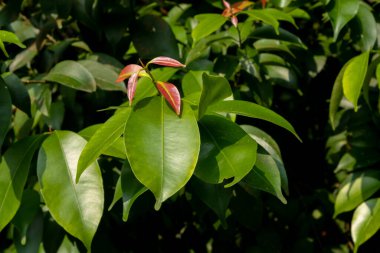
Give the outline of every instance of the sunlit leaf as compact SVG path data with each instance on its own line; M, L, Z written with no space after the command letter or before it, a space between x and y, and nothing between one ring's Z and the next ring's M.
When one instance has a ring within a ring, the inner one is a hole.
M219 14L200 14L195 16L195 19L199 21L198 22L197 26L193 29L192 34L193 41L196 42L210 34L218 30L227 20L228 19Z

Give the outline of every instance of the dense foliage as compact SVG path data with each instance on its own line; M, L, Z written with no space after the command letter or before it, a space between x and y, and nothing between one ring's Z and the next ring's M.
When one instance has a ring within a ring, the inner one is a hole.
M380 69L380 6L379 1L337 0L201 1L97 0L0 0L0 178L0 252L300 252L365 252L376 244L380 222L380 173L377 167L380 163L380 101L379 97Z

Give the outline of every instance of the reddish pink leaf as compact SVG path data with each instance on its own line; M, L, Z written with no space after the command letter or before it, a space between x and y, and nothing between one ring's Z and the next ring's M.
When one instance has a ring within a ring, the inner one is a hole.
M223 5L224 5L226 9L230 9L231 7L229 3L230 2L228 2L224 0L223 1Z
M142 69L143 68L139 65L133 64L129 64L121 71L116 81L116 82L120 82L123 81L128 78L133 74L136 73Z
M180 114L181 106L181 99L180 94L176 86L170 83L160 82L162 81L157 81L157 87L160 92L169 103L176 113L178 115Z
M233 24L236 28L238 24L238 20L236 16L232 16L231 19L232 24Z
M267 1L265 0L261 0L263 8L265 8L266 4Z
M237 2L232 5L232 9L236 9L240 11L241 11L249 6L253 4L253 2L247 1L240 1L242 2Z
M157 57L148 62L147 66L148 65L153 63L154 64L171 67L185 67L187 66L183 64L176 60L169 57L159 56L161 57Z
M128 81L128 87L127 85L128 95L129 103L131 106L133 99L133 98L135 94L137 83L138 78L139 74L138 72L132 74Z

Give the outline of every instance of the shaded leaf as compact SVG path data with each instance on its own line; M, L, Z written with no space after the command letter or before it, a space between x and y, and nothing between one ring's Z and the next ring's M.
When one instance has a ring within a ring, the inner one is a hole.
M20 205L24 188L29 172L30 163L37 148L45 137L43 136L32 136L34 137L29 137L17 142L7 149L2 158L0 166L0 231L9 223L16 213Z
M26 88L19 78L15 74L11 74L3 76L6 86L7 84L8 90L12 99L12 103L17 107L24 112L30 117L31 117L31 101L28 92Z
M67 131L55 131L52 135L47 138L42 145L39 153L37 165L37 172L43 198L50 213L57 223L64 228L67 232L81 240L89 251L91 248L91 243L101 218L103 212L104 196L102 179L99 167L97 163L93 163L82 175L78 183L75 183L75 177L77 173L77 165L80 154L86 144L85 140L77 134Z
M363 203L355 210L352 221L351 230L351 234L355 245L354 252L356 253L360 245L361 245L374 235L378 231L380 227L380 198L375 198L367 201Z
M370 7L363 4L360 4L358 12L356 16L353 21L354 21L352 25L353 29L353 35L359 35L359 42L362 52L368 51L372 49L374 46L377 39L377 29L373 28L376 27L376 21L370 9L369 10Z
M243 116L265 120L272 123L277 125L289 131L290 132L301 141L300 137L298 136L293 127L290 123L281 116L269 109L259 105L245 101L231 100L229 101L222 101L215 104L209 107L209 112L224 113L232 113L237 114Z
M353 58L348 64L344 72L342 81L343 83L343 92L345 96L349 101L353 103L356 111L357 109L357 104L365 78L367 72L369 56L369 51L362 54Z
M334 216L337 216L338 214L352 210L367 199L378 190L380 189L380 172L373 170L368 170L362 173L355 173L350 175L343 183L336 197L335 204L335 209Z
M37 55L38 51L36 45L36 43L32 43L28 48L16 55L16 56L11 63L9 67L9 70L12 72L16 71L16 70L21 68L30 63L34 58Z
M198 157L200 143L199 132L194 114L189 106L184 103L181 118L173 113L172 109L168 106L163 97L155 97L140 101L131 113L126 125L124 134L127 156L133 171L138 180L150 190L152 191L156 198L156 203L155 208L159 209L162 202L166 200L184 186L193 173Z
M195 173L197 177L206 182L215 184L222 183L225 179L229 179L233 178L233 181L228 183L226 187L232 186L237 183L249 173L255 163L256 159L257 143L237 125L229 120L219 116L205 115L199 122L201 137L201 148Z
M6 84L2 78L0 76L0 150L5 138L9 128L11 122L12 112L12 104L11 97L7 88Z
M100 127L90 139L85 146L82 151L79 158L77 171L76 177L76 181L78 181L81 175L86 169L89 166L94 163L99 156L106 150L116 141L118 140L123 133L125 129L125 125L129 117L132 108L123 108L118 111Z
M358 0L331 0L327 6L326 6L328 13L330 19L333 26L334 34L334 41L336 41L341 30L352 18L354 18L357 13L359 9L359 5L360 1Z
M343 76L347 67L349 63L348 61L343 67L340 71L336 79L335 80L330 100L329 107L329 116L331 125L334 130L336 126L335 118L336 120L336 115L341 101L343 97L343 83L342 85Z
M92 74L83 66L79 63L71 60L67 60L58 63L48 74L44 79L49 81L56 82L69 87L79 90L88 92L92 92L96 90L96 82Z

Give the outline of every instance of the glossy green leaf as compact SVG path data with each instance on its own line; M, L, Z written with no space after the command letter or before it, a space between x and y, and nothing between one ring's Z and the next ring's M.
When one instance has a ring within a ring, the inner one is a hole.
M259 20L266 24L267 24L273 27L277 34L279 34L279 23L276 18L272 14L264 12L266 11L264 10L247 10L239 13L244 13L249 15L252 19L257 20Z
M328 13L330 19L333 26L334 34L334 40L336 41L340 32L345 25L353 18L355 17L359 9L359 5L360 1L358 0L331 0L327 6L326 6Z
M300 38L292 33L284 29L280 28L279 29L279 33L276 33L273 27L266 25L261 26L263 27L259 27L254 30L251 34L252 37L263 39L273 39L290 42L300 46L305 47Z
M17 212L12 221L12 224L14 224L18 231L20 235L22 244L25 244L29 238L27 236L28 229L33 221L35 217L40 209L40 198L39 194L35 190L28 189L23 192L21 204Z
M121 175L118 179L118 180L115 186L114 192L113 199L108 209L109 212L114 206L123 196L123 194L121 186Z
M344 72L342 81L343 83L343 92L345 96L349 101L353 103L356 111L357 109L357 104L365 78L367 72L369 56L369 51L362 54L353 58L348 64Z
M18 46L21 48L25 48L26 46L22 43L21 42L17 36L13 33L8 31L2 30L0 30L0 39L1 41L17 45Z
M283 190L284 190L286 194L289 194L288 180L284 165L281 157L281 153L278 145L271 136L266 133L263 131L255 127L248 125L241 125L242 129L248 133L259 145L261 147L272 157L275 162L275 166L278 170L280 174L281 180L281 186Z
M223 16L220 14L200 14L195 16L195 18L198 22L197 26L193 29L192 33L192 37L194 41L194 43L216 31L225 23L228 19Z
M30 164L34 154L44 137L42 136L32 136L24 139L12 145L3 155L0 165L0 231L9 223L16 213L20 205L25 184L28 176Z
M295 27L297 28L297 26L294 19L291 15L286 12L282 11L278 9L270 8L266 8L262 10L263 12L268 14L275 18L276 19L281 21L285 21L290 23Z
M201 137L201 148L199 156L199 160L195 172L196 176L206 182L215 184L222 183L225 179L229 179L233 178L233 181L228 183L226 187L232 186L237 183L249 173L255 163L256 159L257 143L237 125L229 120L219 116L205 115L199 122Z
M281 116L269 109L259 105L250 102L244 101L232 100L230 101L222 101L213 105L209 107L209 112L224 113L232 113L237 114L243 116L265 120L272 123L277 125L289 131L301 141L300 137L297 134L295 130L291 124Z
M27 90L25 86L18 77L14 74L11 73L3 76L3 79L8 88L12 101L13 104L28 115L30 118L31 116L31 101Z
M198 157L200 142L199 132L195 117L190 107L185 103L180 117L177 116L166 102L163 97L155 97L142 100L137 104L131 113L126 125L124 135L125 139L127 156L133 171L138 180L150 190L152 191L156 198L156 203L155 208L159 209L162 202L166 200L184 186L193 173Z
M165 56L170 57L175 59L179 59L179 52L176 39L170 27L161 17L157 16L149 15L145 15L136 22L131 33L132 35L133 44L142 59L152 59L159 56Z
M89 251L93 237L96 231L103 213L104 197L103 186L101 174L99 167L95 161L83 174L78 183L74 183L77 172L77 165L80 154L87 143L83 138L76 134L68 131L56 131L43 142L39 153L37 165L37 172L42 194L50 213L57 223L64 228L67 232L81 240Z
M373 170L367 170L361 174L360 172L352 174L345 180L337 195L335 203L335 209L334 216L337 216L338 214L352 210L367 199L378 190L380 189L380 172Z
M126 159L125 146L124 139L125 138L121 137L114 142L106 149L102 150L102 154L105 155L118 158L125 159ZM88 141L89 141L99 128L101 128L103 124L97 124L88 127L77 133L84 138Z
M11 97L9 93L8 89L4 81L0 76L0 151L11 122L12 112L12 104Z
M202 118L208 107L233 95L228 81L224 77L218 76L214 76L204 73L202 77L203 84L202 87L202 91L199 104L199 114L198 118Z
M224 188L222 184L209 184L202 181L194 177L190 182L191 190L204 204L214 211L221 221L224 226L227 226L226 219L226 213L230 202L233 195L232 192L232 188Z
M254 167L250 173L243 179L243 182L251 187L267 192L277 197L282 203L286 204L287 202L285 198L282 193L281 186L281 177L280 172L277 166L276 162L273 157L267 154L262 154L258 153L256 162Z
M46 80L59 83L66 86L79 90L88 92L92 92L96 90L96 82L92 74L83 66L77 62L69 60L67 60L58 63L48 74L45 78Z
M329 107L329 116L331 125L334 130L336 126L336 115L341 101L343 97L343 83L342 85L343 76L347 67L349 63L348 61L343 67L340 71L334 83L330 100Z
M63 102L61 101L56 101L51 103L49 109L48 116L43 115L43 118L46 124L50 129L59 130L60 130L64 119L65 111L65 106Z
M104 90L117 90L122 91L126 93L126 88L124 82L115 82L118 76L118 72L112 66L100 63L95 61L89 60L80 60L82 61L78 61L78 63L85 67L92 75L94 78L97 86L100 88Z
M376 27L376 21L370 9L370 7L363 4L360 4L358 12L356 16L353 21L354 21L352 25L353 31L353 36L357 35L359 40L359 44L362 51L363 52L371 50L374 46L377 39L377 29L373 29Z
M79 158L77 172L76 177L76 181L78 181L81 175L89 165L93 164L96 159L116 141L118 140L123 133L125 129L125 125L127 121L131 111L130 107L126 108L123 108L118 111L98 129L85 146Z
M147 188L138 181L132 171L130 166L128 162L125 162L125 163L122 170L121 179L121 185L123 204L123 221L127 221L128 219L130 210L133 204L138 197L148 190Z
M66 235L63 240L61 245L60 246L57 251L57 253L80 253L80 252L76 245L71 242Z
M356 253L360 245L361 245L374 235L380 228L380 198L375 198L367 201L363 203L355 210L352 221L351 230L351 234L355 245L354 252Z

